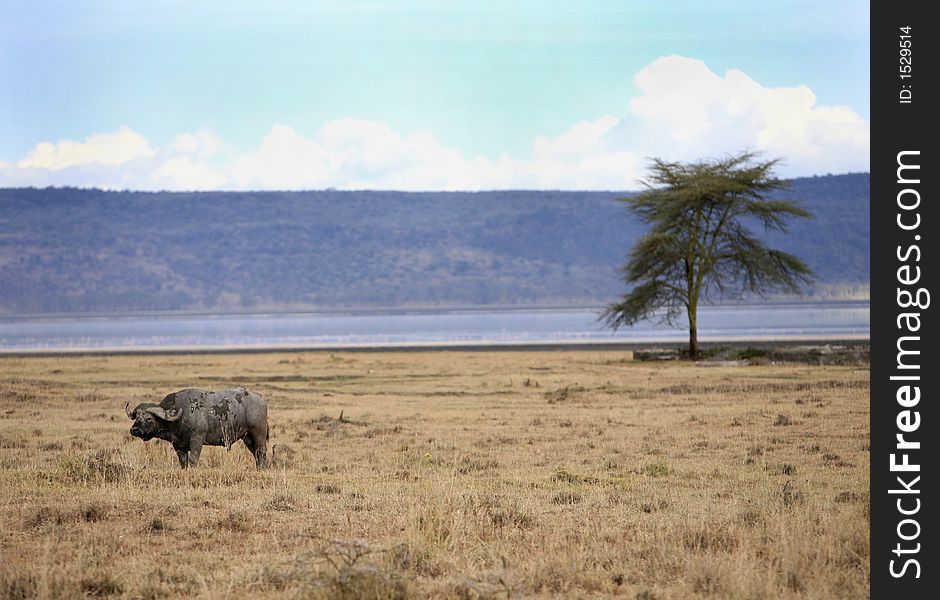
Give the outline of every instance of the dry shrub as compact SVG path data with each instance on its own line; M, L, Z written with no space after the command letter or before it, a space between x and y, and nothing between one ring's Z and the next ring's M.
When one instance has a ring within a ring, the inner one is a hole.
M612 506L622 506L630 504L632 501L632 497L621 488L617 487L608 490L605 494L605 498L608 504Z
M81 523L96 523L105 519L107 514L107 509L97 504L89 504L81 507L77 510L64 510L47 506L42 506L35 510L24 520L23 527L27 529L37 529L49 525L59 525Z
M797 468L793 465L789 463L782 463L778 464L772 465L767 465L766 469L770 474L777 475L781 475L788 476L796 474Z
M670 475L672 471L666 462L661 461L644 465L639 472L649 477L664 477Z
M549 391L544 393L543 397L547 400L548 404L555 404L562 403L576 399L588 390L585 387L577 384L573 384L554 390Z
M91 548L78 549L79 564L58 562L52 565L43 564L41 557L17 557L22 562L16 562L12 556L9 560L0 561L0 598L22 600L37 598L75 599L86 598L103 598L124 595L125 587L117 578L113 566L94 554L102 548L96 545Z
M281 567L266 565L260 568L252 577L249 585L255 589L276 591L280 597L286 595L307 598L338 600L406 600L410 595L408 582L396 571L377 564L374 559L386 559L387 550L373 547L363 540L328 540L318 549L298 555L288 564Z
M388 551L388 558L390 566L399 571L409 571L417 575L425 577L437 577L441 575L442 570L440 566L433 558L433 550L427 546L420 547L406 543L395 546Z
M172 598L193 595L198 591L198 581L191 575L184 572L179 568L170 568L166 570L162 567L158 567L148 574L139 594L134 596L144 599Z
M600 478L589 476L584 476L572 473L564 469L559 469L549 478L554 482L562 482L574 484L578 484L582 483L589 484L595 484L600 482Z
M265 563L247 575L246 581L240 583L240 585L261 592L280 592L279 595L284 596L283 592L293 585L299 587L304 583L304 580L297 576L293 569L280 567Z
M470 496L465 499L468 512L482 516L482 521L481 525L486 526L487 522L498 530L511 529L518 529L523 530L532 528L536 520L529 510L524 507L518 499L510 498L500 495L490 496Z
M500 570L487 572L471 577L461 577L459 581L453 584L448 593L459 600L492 600L513 598L514 588L505 567Z
M730 553L738 548L738 538L723 525L706 524L701 527L685 531L682 539L684 547L692 552L723 553Z
M46 506L42 506L25 519L23 525L24 529L35 529L40 528L48 524L54 524L59 525L67 521L63 513Z
M276 444L272 446L270 453L271 458L269 466L273 468L290 468L296 466L298 459L298 453L292 446L285 444Z
M96 390L91 391L85 391L76 395L74 401L78 403L95 403L108 401L107 397L101 394Z
M89 597L105 597L122 594L123 588L110 574L103 573L83 577L80 581L80 588L84 596Z
M145 532L150 533L160 533L172 530L172 527L167 523L159 516L154 516L151 520L144 528Z
M822 455L823 460L828 466L837 467L835 468L853 467L854 465L849 462L844 460L842 457L834 453L828 452Z
M323 415L306 421L305 425L317 431L324 432L329 435L340 435L344 436L348 435L347 429L352 426L359 427L364 427L369 425L365 421L348 419L342 411L338 417L334 418L327 415Z
M465 455L456 461L455 471L459 474L463 475L482 472L497 469L500 463L495 459L483 458L477 458Z
M366 431L363 435L366 438L371 439L378 436L392 436L401 433L403 429L399 424L391 427L384 426L372 427Z
M11 600L30 600L39 596L39 584L37 576L31 573L17 573L12 569L0 568L0 598Z
M775 492L774 496L784 507L789 508L802 504L805 499L803 492L795 488L792 481L788 480L780 489Z
M663 510L668 509L670 505L666 499L651 500L653 499L639 502L638 506L641 511L648 514Z
M82 507L77 513L80 520L85 522L92 523L101 521L105 519L107 515L107 509L97 504L90 504Z
M360 564L340 568L332 577L323 578L327 597L337 600L360 600L365 598L381 600L405 600L408 596L408 586L406 581L395 573L387 571L371 564Z
M346 505L348 509L355 512L359 512L367 510L371 507L365 503L365 495L359 492L353 492L347 495L348 501Z
M170 467L170 480L194 489L208 489L234 487L242 485L255 483L262 477L252 468L245 470L232 470L210 469L206 468L200 463L199 467L183 471L175 469L175 465Z
M862 571L867 570L870 553L870 539L866 528L857 528L842 532L840 542L836 547L836 554L834 558L834 563L838 568Z
M20 439L11 439L4 436L0 434L0 449L23 449L27 447L26 442Z
M514 505L507 507L494 509L489 515L493 525L500 529L507 528L515 528L524 530L533 528L535 521L534 517L527 511L520 509L518 505Z
M118 453L113 449L103 449L84 456L67 455L60 458L58 468L59 478L65 483L75 483L85 485L96 483L114 483L126 481L132 475L132 469L125 464L113 460Z
M222 530L241 533L249 530L252 520L246 513L239 511L229 511L225 516L216 522L216 526Z
M443 544L449 542L457 531L460 525L457 521L457 516L450 506L435 506L431 504L426 504L419 507L415 519L415 525L423 541L433 545Z
M34 567L20 564L15 566L5 561L0 561L0 598L6 598L22 600L41 598L69 599L94 597L90 592L95 590L85 590L81 588L84 583L91 583L95 579L71 572L65 573L57 572L55 569L38 573Z
M552 504L561 505L569 505L580 504L584 499L582 495L575 492L566 490L558 492L552 496L551 501Z
M724 588L721 578L712 571L707 573L693 576L691 583L692 590L696 593L707 596L722 596Z
M868 493L861 493L853 491L843 491L836 495L834 499L835 503L856 503L868 501L869 495Z
M297 498L290 494L282 492L279 492L274 494L270 500L262 504L262 508L266 510L286 512L284 511L292 511L297 509L299 505Z

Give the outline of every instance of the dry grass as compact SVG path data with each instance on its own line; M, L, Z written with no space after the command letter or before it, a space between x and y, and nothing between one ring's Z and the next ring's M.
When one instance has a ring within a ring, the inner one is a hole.
M868 596L868 370L794 365L698 368L693 365L633 363L624 352L539 352L324 353L33 358L0 359L0 598L61 597L173 598L183 596L214 597L397 598L622 597L648 600L695 598L859 598ZM200 469L181 473L169 444L131 439L122 406L191 386L217 388L244 384L268 398L273 429L274 468L257 473L245 447L205 449Z

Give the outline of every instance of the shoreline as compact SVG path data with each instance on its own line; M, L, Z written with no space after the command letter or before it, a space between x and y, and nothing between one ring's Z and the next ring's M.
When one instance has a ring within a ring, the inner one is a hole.
M150 320L204 318L215 319L248 318L297 318L408 315L428 315L490 313L602 311L606 306L602 304L560 303L556 304L512 305L472 305L397 307L342 307L294 310L277 308L227 312L207 310L155 311L135 311L108 313L46 313L0 314L0 322L24 322L110 320ZM870 306L870 299L821 299L809 297L798 297L753 301L731 302L705 306L700 308L715 311L736 309L801 307L843 305L850 307Z
M198 346L110 348L62 348L0 349L0 358L25 357L108 356L133 355L189 355L299 353L372 352L380 353L411 352L481 352L630 351L682 347L688 344L685 340L667 340L650 338L645 340L599 342L595 340L580 342L576 341L535 343L528 342L484 343L446 342L437 344L415 343L385 344L338 345L230 346ZM803 346L870 346L870 335L833 337L829 336L795 336L770 339L736 338L722 338L699 342L702 350L719 347L726 348L753 348L757 349L788 348Z

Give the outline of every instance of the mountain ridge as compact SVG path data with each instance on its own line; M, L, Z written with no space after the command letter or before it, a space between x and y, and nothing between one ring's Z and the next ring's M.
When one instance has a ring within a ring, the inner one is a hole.
M618 271L643 228L614 200L637 192L586 192L521 190L473 192L312 191L300 192L141 192L67 188L0 188L0 314L23 314L196 311L231 312L329 310L374 307L434 308L439 306L603 305L626 290ZM811 291L818 296L849 294L868 285L870 174L856 173L793 179L785 196L803 202L816 218L793 222L790 235L762 235L768 242L805 259L821 277Z

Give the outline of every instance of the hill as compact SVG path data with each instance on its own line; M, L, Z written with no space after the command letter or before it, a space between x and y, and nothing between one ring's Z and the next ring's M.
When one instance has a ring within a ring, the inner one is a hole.
M53 188L0 190L0 313L209 310L226 311L382 306L424 307L454 305L605 304L625 291L617 271L642 228L614 200L625 192L501 191L466 193L417 193L362 191L157 193ZM816 214L813 220L796 223L790 236L769 236L772 243L803 258L816 270L821 282L810 292L827 293L866 286L869 279L869 223L870 177L867 173L795 179L787 196L801 201Z

